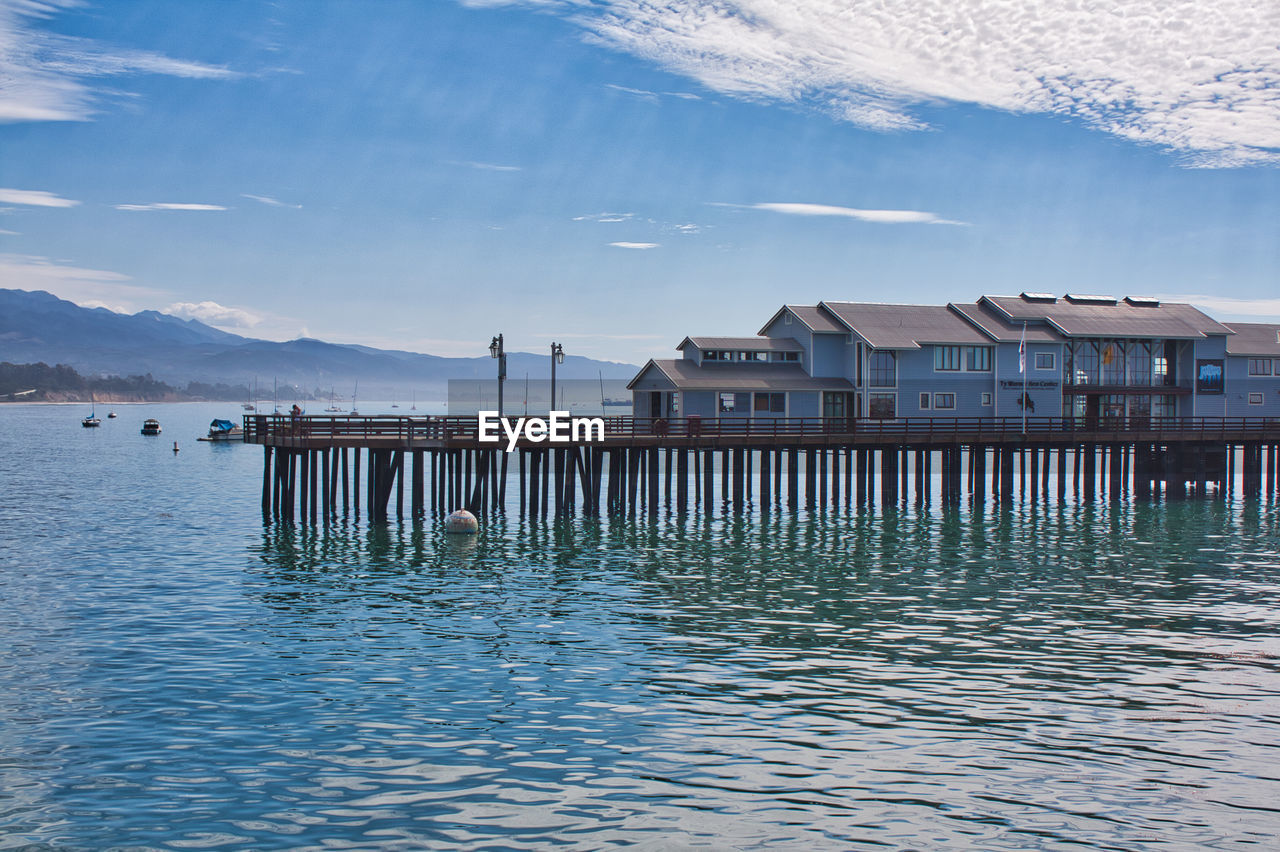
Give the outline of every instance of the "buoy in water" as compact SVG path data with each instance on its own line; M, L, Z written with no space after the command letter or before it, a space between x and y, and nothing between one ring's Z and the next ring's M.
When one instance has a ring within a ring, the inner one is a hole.
M176 454L179 452L179 447L178 442L175 441L173 445L173 453Z
M446 533L461 534L474 534L478 532L478 521L472 513L464 509L459 509L449 514L444 521L444 525Z

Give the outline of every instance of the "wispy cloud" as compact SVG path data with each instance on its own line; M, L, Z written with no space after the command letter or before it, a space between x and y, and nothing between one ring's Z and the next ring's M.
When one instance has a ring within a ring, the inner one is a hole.
M450 161L451 164L457 165L479 170L501 172L511 172L522 171L522 167L517 166L474 161Z
M711 4L700 0L618 0L588 4L575 0L528 0L524 5L557 11L586 28L591 41L634 54L716 91L747 100L780 102L817 110L871 129L894 132L925 127L918 108L941 101L971 104L1013 112L1057 114L1078 119L1108 133L1177 151L1188 165L1218 167L1280 162L1280 20L1273 3L1233 0L1210 3L1126 0L1104 3L1064 3L1051 0L994 3L989 0L921 0L887 3L877 0L727 0Z
M7 188L0 188L0 203L16 204L32 206L62 208L78 206L81 201L64 198L46 191L32 190L23 190ZM0 91L4 84L0 83Z
M264 318L260 314L243 309L225 306L213 301L206 300L198 303L180 302L169 304L162 312L183 318L195 319L213 326L240 328L252 328L261 324Z
M302 209L301 204L283 202L273 197L242 193L241 196L248 199L256 201L268 206L295 209Z
M211 211L227 211L227 207L218 205L195 203L149 203L145 204L120 204L114 205L115 209L125 211L194 211L198 212Z
M842 217L880 224L917 224L962 225L966 223L941 218L932 212L905 210L864 209L820 204L780 202L745 204L713 203L714 206L767 211L796 216L827 217Z
M0 7L0 122L89 120L105 91L86 83L87 79L138 74L152 74L198 79L229 79L239 75L227 68L173 58L155 52L121 49L88 39L51 34L33 26L33 22L50 17L62 8L78 5L77 0L30 0Z
M135 305L152 303L162 291L129 283L131 277L117 272L83 267L41 256L18 254L0 254L0 280L8 287L27 290L43 290L85 306L105 306L117 310L125 310Z
M0 235L15 236L20 235L20 232L15 231L7 229L0 229Z
M656 101L663 97L672 97L687 100L702 100L699 95L686 92L657 92L629 87L606 82L605 87L651 101Z
M575 216L571 221L590 221L600 223L617 223L629 221L635 217L635 213L606 213Z
M1257 320L1264 320L1280 318L1280 298L1242 298L1200 294L1157 294L1158 299L1173 302L1185 302L1204 309L1217 317L1239 317L1242 321Z
M608 243L612 247L616 247L625 249L642 250L647 250L659 247L660 243L646 242L632 242L621 241Z

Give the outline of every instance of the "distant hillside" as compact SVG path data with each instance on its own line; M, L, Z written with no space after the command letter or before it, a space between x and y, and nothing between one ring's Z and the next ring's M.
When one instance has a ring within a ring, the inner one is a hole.
M333 387L339 396L349 396L358 380L361 399L406 398L412 389L420 394L443 391L449 379L492 379L496 364L486 355L470 358L453 358L305 339L277 342L248 338L218 330L195 320L184 320L149 310L129 315L98 308L84 308L45 292L0 289L0 362L65 364L86 375L151 375L158 381L183 386L192 381L209 384L246 385L256 377L261 386L270 387L273 382L309 389ZM630 379L639 369L635 365L570 356L556 371L561 379ZM527 374L539 379L549 372L548 355L508 353L509 375L514 379Z

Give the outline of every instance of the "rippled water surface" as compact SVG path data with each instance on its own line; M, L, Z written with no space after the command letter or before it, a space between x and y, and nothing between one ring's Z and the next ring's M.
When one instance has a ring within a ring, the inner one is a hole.
M5 406L0 418L0 848L541 848L1122 849L1273 848L1280 828L1280 527L1272 502L1076 503L895 511L529 524L511 516L466 542L405 522L379 531L350 519L320 530L263 525L258 506L262 456L257 447L197 445L194 438L231 406L117 406L121 419L82 431L76 406ZM147 415L165 424L158 440L137 434Z

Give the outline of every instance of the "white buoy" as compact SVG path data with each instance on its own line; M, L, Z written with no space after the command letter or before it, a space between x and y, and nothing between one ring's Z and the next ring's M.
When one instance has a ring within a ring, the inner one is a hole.
M462 534L474 534L478 532L478 521L472 513L464 509L459 509L449 514L444 521L445 533Z

